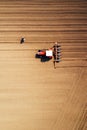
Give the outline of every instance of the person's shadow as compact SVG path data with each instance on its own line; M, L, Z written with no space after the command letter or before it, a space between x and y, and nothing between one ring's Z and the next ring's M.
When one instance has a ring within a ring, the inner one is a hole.
M23 44L25 42L25 38L21 38L20 43L21 44Z

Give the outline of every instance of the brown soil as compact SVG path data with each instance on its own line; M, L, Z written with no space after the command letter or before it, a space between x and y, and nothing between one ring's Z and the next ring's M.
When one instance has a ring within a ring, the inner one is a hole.
M87 1L85 0L30 0L32 1L26 0L0 0L0 130L87 130ZM49 48L53 46L55 41L58 41L61 45L61 62L56 64L56 69L53 65L53 60L46 62L40 62L40 59L36 59L35 55L38 49L44 49ZM25 44L20 44L21 37L25 37Z

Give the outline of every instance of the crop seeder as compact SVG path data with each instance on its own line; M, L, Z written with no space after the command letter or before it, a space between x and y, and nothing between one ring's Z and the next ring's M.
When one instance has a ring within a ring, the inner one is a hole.
M61 46L56 42L54 46L53 47L53 52L54 62L53 60L54 64L54 68L55 67L55 63L59 63L61 60Z

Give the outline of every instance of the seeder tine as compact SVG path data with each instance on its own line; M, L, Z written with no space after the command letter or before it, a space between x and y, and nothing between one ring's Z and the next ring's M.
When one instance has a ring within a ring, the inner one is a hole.
M60 59L57 59L53 61L59 63L61 60Z

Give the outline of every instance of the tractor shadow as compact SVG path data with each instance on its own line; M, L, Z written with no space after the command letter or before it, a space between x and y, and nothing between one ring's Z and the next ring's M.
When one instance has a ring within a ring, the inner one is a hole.
M41 56L37 54L35 56L36 59L40 59L41 62L47 62L51 60L52 59L46 56Z

